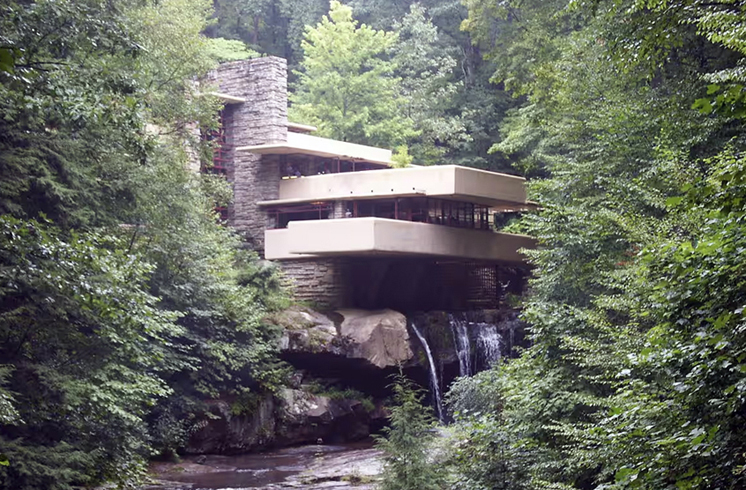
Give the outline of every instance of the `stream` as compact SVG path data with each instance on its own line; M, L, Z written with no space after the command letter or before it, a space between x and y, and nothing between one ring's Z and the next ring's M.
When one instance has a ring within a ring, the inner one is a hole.
M380 451L374 448L371 440L355 443L336 445L311 445L283 449L271 452L229 456L219 455L193 456L186 457L179 463L152 463L151 474L154 482L144 490L283 489L329 490L353 488L357 490L371 490L375 488L375 481L381 470Z

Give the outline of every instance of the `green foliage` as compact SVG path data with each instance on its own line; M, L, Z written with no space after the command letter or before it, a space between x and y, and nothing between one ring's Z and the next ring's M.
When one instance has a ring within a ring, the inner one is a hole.
M164 365L161 361L168 353L168 348L183 331L175 322L179 314L157 308L157 299L147 292L147 279L152 267L135 254L128 253L122 240L97 234L71 235L67 240L47 225L8 218L0 219L0 311L3 342L0 347L3 359L15 368L8 381L18 415L1 433L3 451L11 464L0 472L0 480L7 486L18 488L66 488L70 485L109 479L125 483L140 473L138 466L148 451L140 436L146 429L143 418L151 405L172 392L163 380L169 371L191 367L187 358Z
M19 415L15 406L16 402L11 392L7 391L4 387L7 383L12 371L12 366L2 365L4 366L0 366L0 424L6 425L19 421Z
M744 59L734 40L720 40L720 28L697 19L722 17L728 33L738 33L740 10L729 3L681 2L571 2L493 2L469 0L470 17L466 24L496 64L495 77L523 99L522 106L511 113L493 150L519 160L519 165L537 178L530 183L531 196L543 206L538 214L524 217L521 226L540 240L540 248L529 253L535 266L530 295L524 300L524 318L531 326L532 347L503 368L497 383L457 386L452 397L477 407L479 416L457 421L465 435L455 469L476 487L547 488L741 488L744 484L740 385L743 381L741 317L741 235L743 123L739 106L740 88L711 85L719 77L735 77ZM489 464L497 465L493 473L508 476L499 482L488 482ZM491 408L475 390L501 402ZM483 465L475 455L495 456L494 463ZM696 101L710 95L712 102Z
M418 133L417 137L411 139L413 158L419 164L439 164L449 148L471 141L461 116L450 114L455 95L462 87L463 83L455 79L454 72L457 65L456 49L442 41L437 27L433 24L426 11L420 4L412 4L408 13L400 22L395 22L394 27L398 35L398 41L393 48L393 60L396 65L396 74L401 77L401 91L407 103L405 109L407 117L411 118Z
M341 388L333 385L323 384L319 382L313 382L308 385L308 390L312 393L327 397L333 400L356 400L361 402L363 408L368 412L372 412L376 408L372 398L357 390L350 388Z
M280 56L286 58L291 68L296 68L302 55L301 43L306 27L317 23L329 9L329 0L216 0L214 4L217 21L204 31L211 37L221 37L233 40L240 40L253 50L262 54Z
M383 436L377 437L377 447L385 453L382 486L383 490L433 490L443 488L443 477L440 469L429 461L428 454L434 439L432 431L435 426L435 420L430 410L422 405L423 392L415 387L411 381L402 375L394 377L393 389L394 393L394 402L389 419L390 426L383 429Z
M502 398L504 389L499 370L492 369L478 373L471 377L459 377L452 383L446 396L446 403L454 419L458 420L486 414L500 413L503 402Z
M248 48L242 41L225 39L223 38L216 38L214 39L210 39L208 45L208 50L212 58L220 62L240 60L257 57L258 53Z
M291 118L319 127L319 135L354 142L389 147L404 143L408 137L413 135L412 121L404 115L405 100L400 96L400 79L394 75L395 64L387 59L387 54L397 42L396 34L372 29L353 20L352 9L332 0L330 11L315 28L308 28L302 45L305 56L301 64L302 69L296 73L298 80L296 90L291 96Z
M640 261L646 289L650 295L639 314L655 325L647 332L640 352L630 357L611 411L600 421L592 436L602 438L611 433L623 451L624 465L616 468L615 477L618 487L641 488L664 485L673 480L679 488L740 488L746 483L742 471L746 450L742 442L744 430L739 415L744 410L744 343L742 315L744 277L740 272L744 231L744 161L742 155L728 148L708 161L711 173L701 185L686 192L687 206L677 210L691 221L692 235L683 240L670 238L645 249ZM700 226L700 217L705 217L705 226Z
M414 159L414 157L409 154L408 148L405 144L400 146L396 147L392 155L391 159L393 163L392 167L401 168L405 168L411 165Z
M193 132L195 122L209 128L216 122L217 101L197 96L195 80L214 65L208 39L199 34L206 26L211 4L203 0L169 0L153 2L52 1L12 2L0 11L0 45L4 46L0 74L0 250L0 386L0 487L26 489L64 489L96 486L107 481L133 488L144 474L144 461L156 452L173 453L180 448L203 408L204 397L271 392L285 375L274 355L276 331L261 322L265 313L285 303L277 272L243 249L240 237L218 224L213 208L217 197L226 195L226 183L187 170L204 146Z

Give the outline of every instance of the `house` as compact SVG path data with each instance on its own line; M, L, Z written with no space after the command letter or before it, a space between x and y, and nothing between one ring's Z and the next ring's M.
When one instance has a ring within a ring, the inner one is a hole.
M404 311L438 309L451 310L499 307L507 292L520 294L529 270L520 249L534 247L534 240L527 236L496 232L493 224L495 213L514 212L529 208L522 177L457 166L392 168L390 150L313 136L315 128L287 121L287 61L273 56L222 64L209 78L217 90L213 95L222 99L221 127L213 171L224 173L233 185L234 202L226 211L227 222L244 234L248 243L266 259L277 262L293 285L296 298L324 307L392 308Z

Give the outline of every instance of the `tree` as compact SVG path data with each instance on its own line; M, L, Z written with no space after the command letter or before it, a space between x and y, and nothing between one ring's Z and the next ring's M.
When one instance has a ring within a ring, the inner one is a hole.
M405 28L400 37L403 52L409 50L416 44L427 52L428 57L419 59L420 70L404 69L414 76L409 82L406 74L402 74L405 92L407 83L427 91L427 82L417 78L423 74L439 72L438 76L432 77L437 95L425 99L415 112L416 129L422 129L421 136L412 138L409 143L419 163L455 164L499 171L516 172L511 166L511 160L501 153L488 151L493 144L507 110L518 103L505 92L502 85L490 81L494 68L492 60L483 59L483 48L470 33L461 30L460 25L468 16L467 9L460 0L355 0L350 4L361 19L378 29ZM449 74L443 70L450 57L455 63ZM412 23L410 27L404 27L405 17ZM438 84L446 80L448 84L444 86ZM431 67L422 71L427 64ZM426 87L419 86L424 81Z
M394 405L391 409L390 426L383 429L383 436L377 438L377 447L385 453L382 484L382 490L436 490L442 488L442 476L438 469L428 461L431 443L434 439L431 431L435 425L435 420L431 412L422 405L423 392L415 387L411 381L402 375L394 378L393 390L394 394Z
M190 157L210 148L192 134L195 121L209 128L216 123L217 102L198 96L195 80L213 66L209 40L200 34L207 22L209 3L202 0L165 0L157 2L56 1L12 2L0 12L2 59L0 70L0 214L0 393L0 486L23 489L66 489L112 482L124 487L135 487L144 475L146 459L160 451L177 451L202 408L204 397L270 392L284 373L274 356L275 331L261 323L264 312L278 306L283 299L276 272L242 249L238 236L218 223L213 208L217 196L226 196L226 183L188 170ZM163 423L162 413L170 413L172 423Z
M440 164L448 148L471 141L461 117L449 114L455 94L462 88L462 82L456 81L453 72L457 64L454 48L442 42L439 37L438 29L426 15L425 9L420 4L412 4L409 12L400 22L396 22L394 26L398 36L398 41L393 48L393 60L396 66L396 73L401 79L402 96L407 101L405 113L413 122L419 136L412 138L410 145L414 160L421 164Z
M453 489L494 490L508 489L519 490L531 488L531 480L529 476L530 460L525 457L529 452L515 444L516 438L506 420L502 408L505 402L504 396L506 391L505 380L516 373L506 371L506 366L500 365L470 377L459 378L452 384L447 395L446 402L454 418L453 428L449 436L450 457L447 463L454 480Z
M247 44L251 49L260 53L283 57L287 59L289 68L295 69L302 54L301 44L306 26L316 24L329 9L329 0L282 0L274 2L263 0L218 0L214 2L216 22L206 28L205 33L214 38L220 36Z
M729 5L697 3L573 2L491 2L476 0L468 2L471 14L467 24L496 65L494 79L524 99L502 126L502 139L493 150L508 154L538 178L530 182L530 194L543 205L540 213L524 218L526 229L540 240L540 247L530 253L535 269L523 316L531 326L532 347L502 371L499 390L503 403L489 414L500 423L466 422L466 429L491 427L495 433L466 446L473 453L491 442L523 451L515 456L528 470L530 488L738 488L744 485L740 387L743 340L738 326L741 276L727 264L740 260L740 183L743 121L730 111L698 112L691 107L708 92L709 78L738 67L744 57L688 21L690 13L701 8L716 16L733 10ZM483 466L464 460L467 475L479 475ZM732 270L726 282L723 270Z
M291 96L292 105L290 109L291 118L318 126L320 135L358 143L392 147L406 142L407 138L415 134L412 122L405 114L406 101L400 95L400 79L393 75L395 64L386 57L397 41L396 34L375 30L365 25L359 26L352 16L352 9L335 0L331 2L331 10L315 28L308 28L302 45L305 57L301 63L296 90Z
M148 293L147 276L152 267L135 254L128 253L123 240L93 234L62 236L52 226L4 217L0 222L0 307L2 343L0 349L4 362L13 365L12 377L6 377L17 413L2 429L0 441L9 466L0 469L0 483L7 488L67 488L71 485L110 480L132 483L143 469L141 460L148 454L143 435L146 431L143 418L156 399L167 396L170 391L163 378L167 372L194 366L187 357L164 364L159 360L170 356L168 347L183 330L174 323L179 314L157 308L158 299Z

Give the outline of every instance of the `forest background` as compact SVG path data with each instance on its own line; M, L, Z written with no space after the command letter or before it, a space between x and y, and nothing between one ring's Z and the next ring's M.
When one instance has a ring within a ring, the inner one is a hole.
M531 195L543 208L511 227L538 237L541 247L530 252L535 274L522 308L533 342L520 358L456 384L449 396L456 440L440 471L423 471L410 488L509 489L630 488L737 489L746 487L746 265L744 122L746 111L746 6L735 0L478 0L452 1L356 0L345 6L324 0L249 0L118 2L48 0L3 6L0 34L0 210L3 214L0 254L0 448L0 483L8 488L66 488L109 480L134 486L148 456L178 449L203 397L230 392L250 412L253 396L280 385L284 371L272 354L273 332L261 323L263 313L284 304L276 273L240 247L240 238L215 223L214 201L228 198L222 183L184 171L189 151L201 151L189 124L214 125L216 108L188 82L219 60L250 55L241 45L200 35L243 41L253 52L286 56L291 68L292 116L319 125L322 135L398 148L400 161L433 164L455 163L528 176ZM409 437L410 446L428 438Z

